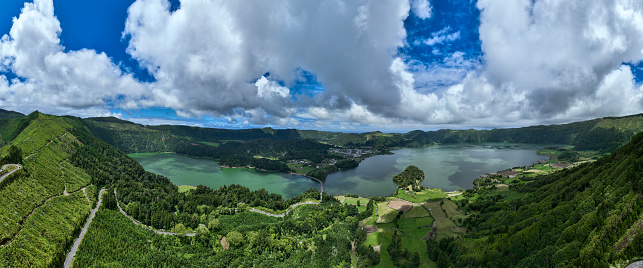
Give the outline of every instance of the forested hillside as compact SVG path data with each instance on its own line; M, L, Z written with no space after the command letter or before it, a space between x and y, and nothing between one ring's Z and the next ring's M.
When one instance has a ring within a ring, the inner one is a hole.
M639 114L622 117L608 117L560 125L534 126L518 128L483 130L454 130L446 129L435 131L413 131L406 133L383 133L378 131L366 133L346 133L290 129L276 130L271 128L234 130L202 128L183 126L144 126L113 118L89 118L84 120L94 135L125 152L175 151L185 146L186 142L220 142L235 141L242 142L254 140L287 140L312 139L337 146L356 147L367 146L382 149L389 149L395 147L413 147L440 144L479 142L508 142L542 144L564 144L576 146L575 150L594 150L604 152L610 152L629 141L633 136L643 130L643 115Z
M0 109L0 119L12 119L24 117L25 115L21 113L13 111L3 110L5 109Z
M302 139L296 130L251 129L247 130L233 130L211 129L182 126L144 126L113 118L90 118L83 121L93 135L124 152L128 153L137 152L171 152L198 157L207 157L217 159L221 165L232 167L243 167L247 166L270 171L291 172L285 161L295 159L307 159L320 164L328 155L328 149L334 146L321 143L312 139Z
M643 114L623 117L608 117L560 125L534 126L519 128L484 130L443 130L426 132L416 131L405 134L401 143L409 146L414 145L455 143L472 142L508 142L542 144L561 144L574 145L576 150L593 150L605 152L610 152L629 141L633 136L643 130Z
M172 152L176 151L178 147L182 146L186 141L167 132L155 130L151 128L114 118L90 118L83 121L93 135L124 152L128 153L137 152Z
M13 140L33 119L38 113L32 113L29 117L8 118L0 119L0 146L7 144Z
M429 248L433 249L435 258L442 258L442 263L461 267L465 266L522 267L552 267L556 266L589 267L606 267L616 264L623 264L643 256L643 179L643 134L638 134L630 143L614 152L611 156L605 157L595 162L550 175L539 177L530 183L511 186L524 197L519 199L506 199L501 195L489 196L464 205L474 214L465 220L465 224L471 231L469 237L437 243L429 240Z
M51 116L35 112L26 117L12 120L2 125L2 135L11 146L5 146L2 150L3 162L17 162L15 155L19 151L23 168L3 180L0 186L0 223L0 267L38 267L61 266L66 252L89 213L90 204L82 189L90 183L90 176L83 170L73 165L70 160L71 155L83 144L70 132L82 126L79 119Z

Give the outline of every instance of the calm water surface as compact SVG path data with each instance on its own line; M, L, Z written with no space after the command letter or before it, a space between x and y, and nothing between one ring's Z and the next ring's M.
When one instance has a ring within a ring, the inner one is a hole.
M472 182L482 174L519 166L528 165L548 158L535 153L545 145L497 143L482 143L478 144L467 144L445 145L422 148L406 148L393 151L394 155L378 155L366 159L356 168L335 173L329 175L324 185L325 192L335 195L348 193L369 196L375 195L383 196L392 194L397 186L391 181L393 176L400 173L409 165L415 165L425 172L426 178L421 185L448 190L467 189L472 188ZM169 177L175 185L205 185L215 189L224 185L239 184L254 190L264 188L269 192L281 194L289 198L311 188L318 188L319 184L302 176L258 171L244 168L222 169L215 161L207 159L199 159L172 154L154 153L129 154L140 163L146 170Z
M204 185L214 189L217 189L224 185L238 184L247 187L252 190L257 190L264 187L268 192L281 194L287 198L298 195L311 188L319 188L319 183L302 176L294 175L283 173L264 172L251 169L239 168L220 168L219 164L215 161L210 159L200 159L184 156L166 153L137 153L128 155L137 161L148 171L168 177L176 185Z
M517 166L528 165L548 158L535 153L545 145L498 143L478 143L476 144L466 144L444 145L421 148L406 148L392 151L394 155L379 155L368 158L361 162L357 168L338 172L329 175L324 185L324 190L331 193L338 194L352 193L366 195L375 195L382 196L392 194L396 187L391 178L400 173L409 165L414 165L425 172L425 179L421 185L434 188L439 188L449 191L461 188L466 189L472 188L472 182L482 174L501 170Z

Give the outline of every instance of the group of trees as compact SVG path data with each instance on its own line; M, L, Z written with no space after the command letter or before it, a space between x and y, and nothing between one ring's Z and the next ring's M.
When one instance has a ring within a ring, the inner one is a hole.
M579 157L577 152L569 150L566 150L558 156L557 160L561 161L570 162L574 162L578 161Z
M396 266L407 267L419 267L420 263L420 257L418 252L412 252L406 249L401 246L401 238L402 234L396 228L393 233L391 243L388 247L387 250L393 262Z
M22 164L23 157L22 152L22 150L18 147L12 144L9 148L6 156L1 158L0 161L0 166L7 164Z
M353 159L346 160L342 160L338 161L335 165L326 165L322 167L311 170L305 175L324 181L329 174L342 170L357 167L359 164L359 162Z
M247 166L255 168L262 170L270 171L285 172L291 172L291 170L286 163L282 161L274 160L263 158L256 158L249 155L238 154L234 155L223 156L218 159L219 164L223 166L234 167L243 167Z
M353 159L349 159L345 160L341 160L336 163L335 166L340 170L348 169L357 167L359 164L359 162Z
M411 186L417 191L419 191L420 183L425 179L425 175L423 171L414 165L410 165L402 172L398 175L394 176L393 181L398 184L399 187L404 188Z
M445 238L438 241L431 239L426 239L427 250L429 257L432 261L436 262L438 267L454 267L453 263L451 262L450 255L455 253L457 249L455 246L455 238Z

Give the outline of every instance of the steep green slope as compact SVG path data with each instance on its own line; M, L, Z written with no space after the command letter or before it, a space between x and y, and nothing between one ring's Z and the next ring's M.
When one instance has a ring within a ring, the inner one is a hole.
M89 184L90 178L88 174L71 164L69 159L75 150L82 145L70 131L82 126L79 119L51 116L35 112L24 118L25 126L11 142L23 152L23 168L6 179L10 181L0 188L0 223L0 266L29 267L59 266L64 259L64 254L89 212L89 204L80 188ZM4 146L3 153L7 152L9 146Z
M176 238L169 236L161 236L135 225L127 218L119 212L107 209L103 206L97 213L92 225L82 243L73 263L73 267L107 267L111 265L115 267L188 267L191 263L189 259L182 256L195 247L198 251L198 246L179 247Z
M521 267L567 266L584 267L605 267L643 257L643 179L643 133L633 137L631 142L614 152L611 156L605 157L595 162L550 175L540 177L531 183L514 186L516 191L523 194L525 198L508 201L496 198L479 198L467 206L473 209L474 215L465 221L468 228L473 231L471 237L457 241L445 242L430 248L440 248L456 267L468 266Z
M174 152L178 145L187 142L165 131L156 130L152 128L113 118L90 118L83 121L93 135L124 152L128 153L137 152Z
M4 146L6 144L10 143L34 118L38 116L39 113L32 113L30 116L18 118L8 119L0 119L0 146Z
M210 128L203 128L183 126L160 125L162 126L150 126L149 128L173 134L178 136L191 137L196 140L203 141L237 140L242 141L270 138L272 134L262 129L250 129L234 130Z

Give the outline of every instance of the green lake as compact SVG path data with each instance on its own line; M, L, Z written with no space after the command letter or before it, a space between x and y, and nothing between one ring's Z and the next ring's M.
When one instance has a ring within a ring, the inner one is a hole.
M324 191L333 195L350 193L368 196L376 195L383 196L392 194L396 187L391 178L402 171L409 165L415 165L424 171L426 175L422 185L447 190L467 189L472 188L473 180L485 173L497 171L517 166L528 165L548 158L535 153L545 145L498 143L482 143L480 144L467 144L445 145L422 148L406 148L394 150L392 155L379 155L367 158L356 168L330 174L324 184ZM311 188L320 188L318 183L302 176L279 173L265 172L242 168L220 168L217 162L210 159L200 159L165 153L139 153L128 155L136 160L148 171L166 176L176 185L204 185L215 189L224 185L239 184L254 190L263 188L272 193L277 193L289 198Z
M302 176L286 174L287 173L266 172L243 168L221 168L216 161L209 159L202 159L167 153L136 153L128 155L139 162L147 171L162 175L168 177L176 185L193 185L191 186L204 185L216 189L224 185L238 184L247 187L252 190L257 190L264 187L268 192L281 194L287 198L298 195L311 188L319 188L319 183Z

